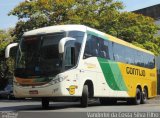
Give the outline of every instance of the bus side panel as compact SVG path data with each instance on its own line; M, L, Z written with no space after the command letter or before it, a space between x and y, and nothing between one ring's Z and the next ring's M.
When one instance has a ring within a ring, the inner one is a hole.
M105 59L93 57L91 57L81 61L81 65L79 65L77 69L75 69L64 72L64 74L68 75L67 79L61 83L62 88L64 88L63 95L66 96L80 96L82 95L83 87L86 81L88 80L92 81L93 85L94 93L94 97L135 97L136 91L137 86L140 85L142 89L142 91L145 86L148 88L148 96L153 98L156 94L156 69L148 69L140 67L122 63L117 62ZM75 90L75 93L71 95L70 93L71 91L69 90Z
M93 85L94 93L94 97L101 96L102 94L102 87L103 79L102 79L98 76L99 70L99 64L96 57L92 57L85 59L81 61L81 63L78 67L80 71L79 75L81 80L79 80L84 82L80 84L83 84L80 86L84 87L83 86L87 80L92 81Z
M130 97L135 97L136 89L138 85L140 85L142 89L143 92L145 85L148 89L148 95L149 99L151 97L155 97L156 95L156 88L157 78L156 69L149 69L136 66L127 64L119 63L117 64L119 65L123 78L124 76L124 81L128 89L128 93Z
M78 68L81 70L83 70L83 72L79 74L80 78L79 84L80 83L83 81L82 85L79 86L83 86L86 80L90 80L93 82L94 90L94 97L129 97L127 92L127 88L126 88L122 79L122 76L119 80L119 77L121 73L116 62L112 63L112 62L105 59L94 57L92 57L85 59L82 61L81 60L81 64ZM118 88L117 86L118 84Z
M98 58L99 66L99 71L100 71L99 75L101 75L103 82L104 80L102 87L102 96L105 97L129 97L127 92L127 88L123 79L123 77L121 73L121 71L119 67L117 62L111 61L106 59Z

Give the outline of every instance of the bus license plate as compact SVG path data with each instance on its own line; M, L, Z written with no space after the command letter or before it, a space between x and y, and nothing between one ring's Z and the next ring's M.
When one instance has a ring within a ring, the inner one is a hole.
M38 94L38 90L33 90L29 91L29 94L33 94L31 95L35 94L34 95L37 94Z

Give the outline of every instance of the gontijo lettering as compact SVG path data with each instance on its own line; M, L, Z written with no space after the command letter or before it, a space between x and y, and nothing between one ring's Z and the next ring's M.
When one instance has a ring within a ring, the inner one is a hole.
M145 70L143 70L135 68L130 67L126 67L126 73L129 74L141 76L144 76L145 78Z

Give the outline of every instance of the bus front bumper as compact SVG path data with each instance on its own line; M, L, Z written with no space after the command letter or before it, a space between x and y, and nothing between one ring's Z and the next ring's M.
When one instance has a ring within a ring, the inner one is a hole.
M29 86L23 87L25 86L20 86L14 85L13 89L14 95L16 98L24 98L31 97L29 98L40 97L54 97L63 96L65 95L64 92L62 92L60 85L61 84L56 84L54 85L35 86Z

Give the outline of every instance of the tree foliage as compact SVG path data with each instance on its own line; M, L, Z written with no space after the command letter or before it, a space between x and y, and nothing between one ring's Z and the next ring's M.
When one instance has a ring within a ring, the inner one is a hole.
M24 31L26 31L37 28L47 26L65 24L82 24L93 27L94 28L101 28L102 23L99 21L105 21L105 19L111 19L117 14L118 10L122 8L123 6L121 2L116 2L112 0L47 0L49 1L43 0L34 0L30 2L23 2L21 3L10 12L9 15L14 15L18 17L19 21L16 26L15 31L16 36L18 37L22 35ZM103 18L104 16L105 18L104 20Z
M155 35L157 32L158 28L154 23L154 19L142 15L129 12L122 12L124 13L120 13L118 17L117 16L116 21L110 21L113 22L110 29L106 32L108 32L113 35L120 38L125 40L126 41L138 46L139 47L144 48L153 52L157 55L160 53L160 48L159 50L160 43L160 39L159 37L155 37Z
M8 44L12 42L14 42L12 41L16 38L11 36L11 35L13 31L13 29L9 29L7 30L0 30L0 90L4 88L6 85L8 81L7 78L8 80L8 76L12 75L10 74L13 73L13 59L9 58L11 59L7 60L7 66L5 60L5 59L4 55L5 57L5 49Z
M4 50L8 44L12 42L14 39L15 38L11 36L11 34L13 31L13 29L10 29L6 30L0 30L0 56L1 58L4 57Z
M112 0L30 0L30 2L25 1L21 3L10 12L9 15L14 15L18 17L19 21L16 26L14 33L15 36L19 39L23 33L23 32L34 29L46 26L65 24L83 24L115 36L129 42L133 44L151 51L155 53L155 54L159 54L160 53L160 49L158 48L160 45L160 38L158 37L154 37L154 36L158 29L154 23L154 21L152 18L141 15L128 12L120 12L119 10L123 9L123 3L118 1Z

